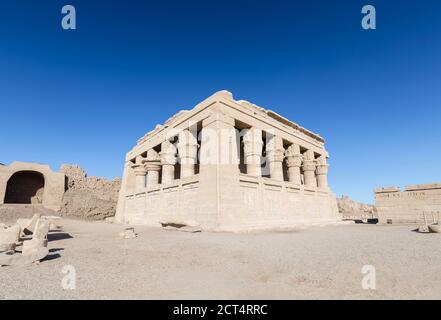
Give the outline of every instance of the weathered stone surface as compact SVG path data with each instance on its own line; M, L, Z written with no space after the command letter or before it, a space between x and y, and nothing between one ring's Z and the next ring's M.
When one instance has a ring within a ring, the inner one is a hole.
M349 219L357 218L361 219L370 218L377 218L377 211L375 207L376 206L361 203L355 201L351 199L347 196L342 196L341 198L337 198L338 207L339 211L343 216L343 218L351 218Z
M433 233L441 233L441 225L437 224L433 224L428 226L430 232Z
M18 242L20 238L21 228L19 225L15 225L8 228L4 228L0 229L0 252L12 250L14 250L17 242Z
M375 189L376 207L378 211L379 223L390 223L394 224L399 223L422 224L431 223L435 222L441 218L441 184L435 183L424 185L415 185L407 186L405 191L401 192L399 187L394 187Z
M26 255L20 254L16 254L12 252L0 253L0 266L19 266L31 264L35 262L39 261L43 259L47 256L49 252L48 248L44 247L40 247Z
M59 210L61 206L61 202L65 187L65 179L64 174L52 171L49 166L35 163L18 162L14 162L7 166L0 166L0 205L4 203L37 204L41 204L47 208L54 210Z
M137 235L133 227L128 227L123 231L119 233L118 238L119 239L132 239L137 237Z
M46 248L48 243L48 239L33 239L31 240L27 240L23 242L22 249L22 255L24 256L28 256L33 254L39 250L41 248Z
M68 188L63 197L62 208L60 212L63 216L75 217L93 220L101 220L107 217L111 217L115 215L116 207L121 180L117 179L110 181L103 178L93 177L88 177L85 171L79 167L74 165L63 165L60 170L66 175Z
M126 154L123 177L117 207L116 222L132 224L143 224L160 227L162 222L173 222L195 220L203 230L234 231L288 227L304 224L335 222L341 220L335 197L328 186L328 156L322 137L286 119L274 112L242 100L236 101L230 92L220 91L197 105L192 110L178 113L165 123L138 140L138 144Z

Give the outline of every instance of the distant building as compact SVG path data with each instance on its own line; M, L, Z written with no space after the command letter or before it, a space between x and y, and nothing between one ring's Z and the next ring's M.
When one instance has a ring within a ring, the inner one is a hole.
M390 187L375 189L376 206L380 223L399 223L424 224L424 215L426 215L427 222L431 223L434 220L441 218L441 183L433 183L435 184L411 185L407 186L402 193L399 187Z

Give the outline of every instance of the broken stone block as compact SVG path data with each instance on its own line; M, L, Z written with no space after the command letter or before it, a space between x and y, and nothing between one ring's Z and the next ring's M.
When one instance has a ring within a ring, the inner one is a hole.
M0 253L0 266L16 266L27 265L41 260L45 258L49 253L48 249L44 247L41 247L27 255L17 254L11 251L4 253Z
M0 253L3 252L11 251L15 251L16 245L16 243L12 243L8 244L0 244Z
M22 250L22 254L23 256L27 256L31 255L39 249L42 248L46 248L48 243L47 239L42 239L34 238L36 239L28 240L23 242Z
M441 225L439 224L432 224L428 226L429 231L432 233L441 233Z
M0 251L4 251L13 250L15 249L15 245L19 240L21 231L21 227L19 225L15 225L7 229L4 229L0 230Z
M50 229L50 225L51 223L50 221L38 220L36 224L35 229L33 235L33 239L47 239L47 235Z
M137 234L135 232L133 227L129 227L124 230L125 231L120 232L118 238L121 239L129 239L136 238L137 236Z
M419 226L418 231L418 232L423 233L428 233L430 232L428 226L426 225L422 225L424 226Z
M34 216L30 219L18 219L17 222L21 227L23 231L24 234L27 235L32 234L35 228L37 221L40 219L41 215L39 214L34 214Z
M16 223L17 224L21 226L21 227L23 231L30 223L31 219L19 218Z

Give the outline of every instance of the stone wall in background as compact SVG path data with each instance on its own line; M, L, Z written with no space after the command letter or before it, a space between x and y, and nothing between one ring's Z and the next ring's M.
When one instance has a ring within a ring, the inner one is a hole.
M381 223L401 223L424 224L424 212L429 223L440 218L438 218L441 213L441 183L433 183L435 184L413 185L407 186L405 190L401 191L399 187L394 187L380 188L375 190L376 208L377 206L379 221Z
M105 218L115 216L116 208L121 181L120 179L115 179L110 181L106 179L97 177L88 177L86 172L77 165L71 165L65 164L61 166L60 171L65 174L67 191L64 193L60 214L64 216L76 217L85 219L96 220L100 220Z

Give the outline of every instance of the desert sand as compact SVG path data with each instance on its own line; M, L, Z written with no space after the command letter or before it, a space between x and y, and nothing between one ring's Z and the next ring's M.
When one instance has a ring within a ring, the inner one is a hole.
M282 232L259 232L244 234L220 233L188 233L144 227L136 227L138 238L121 240L116 237L125 226L103 222L90 222L64 219L56 221L64 231L51 232L49 236L50 255L41 263L23 267L0 267L0 299L330 299L441 298L441 275L438 270L441 263L441 238L439 234L420 234L412 231L413 226L388 226L360 224L314 227ZM364 265L374 265L377 275L377 290L364 290L361 285L362 275L361 270ZM64 276L62 270L65 265L74 266L76 274L76 290L64 290L61 284Z

